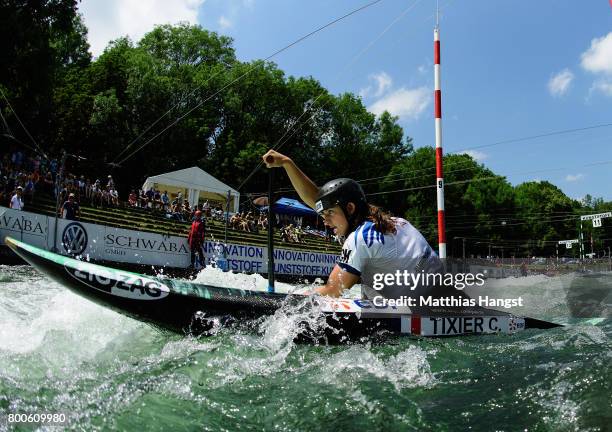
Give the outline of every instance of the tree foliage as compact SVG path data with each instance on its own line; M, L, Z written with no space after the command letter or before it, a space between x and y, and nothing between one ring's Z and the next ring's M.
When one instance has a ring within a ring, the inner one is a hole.
M102 55L93 60L88 51L87 30L76 10L75 0L0 1L0 85L17 112L47 154L56 155L63 149L87 158L71 169L98 178L112 172L125 195L130 187L138 187L147 176L197 165L233 187L240 186L260 163L261 154L273 146L292 157L303 170L319 183L344 175L361 180L370 200L409 220L420 229L433 245L437 242L435 149L426 147L414 149L412 139L405 134L396 117L386 112L378 117L368 111L359 97L350 93L332 95L315 78L287 76L275 63L257 60L243 63L236 58L232 39L191 24L157 26L137 42L122 37L109 43ZM611 204L590 197L583 204L570 199L549 182L527 182L516 187L466 154L444 156L448 237L451 252L454 238L471 237L471 251L485 253L490 243L529 240L522 252L552 251L554 240L575 238L578 225L576 213L609 209ZM249 179L240 192L265 191L267 178L260 172ZM3 103L1 112L12 126L17 120ZM602 231L594 234L595 242L611 236ZM282 174L277 177L279 187L289 186ZM22 130L14 128L20 140L26 141Z

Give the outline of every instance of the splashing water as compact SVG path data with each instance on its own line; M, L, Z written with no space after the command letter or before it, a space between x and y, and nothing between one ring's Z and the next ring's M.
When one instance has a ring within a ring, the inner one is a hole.
M298 304L253 322L250 327L218 328L212 336L196 338L165 333L86 301L27 267L0 267L0 418L9 413L62 412L69 414L69 428L80 430L277 430L284 431L307 430L531 430L558 431L605 430L609 423L612 389L612 323L606 319L593 326L580 319L567 327L548 331L531 330L514 335L441 339L393 339L384 344L366 343L346 346L296 345L293 341L303 322L313 325L325 325L313 304ZM564 290L558 280L512 280L507 289L531 295L532 309L552 318L567 320L567 308L552 301L552 292ZM260 277L218 272L207 268L198 275L197 281L260 289ZM496 289L502 290L503 281L496 281Z

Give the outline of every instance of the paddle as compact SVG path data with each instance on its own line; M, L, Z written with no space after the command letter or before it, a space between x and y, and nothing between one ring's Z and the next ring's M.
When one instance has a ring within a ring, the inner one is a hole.
M274 252L273 248L274 232L274 225L273 196L272 188L273 182L273 168L268 169L268 236L267 240L268 252L268 292L272 293L275 291L274 286L275 279L274 276ZM269 155L266 159L267 163L272 163L274 160L273 156Z

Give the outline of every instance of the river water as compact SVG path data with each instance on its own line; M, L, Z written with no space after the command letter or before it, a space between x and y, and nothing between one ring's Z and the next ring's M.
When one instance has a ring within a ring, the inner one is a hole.
M254 323L254 331L221 328L212 336L197 338L168 334L110 311L81 298L27 266L0 266L0 417L12 413L66 413L68 425L38 429L181 431L263 430L280 431L409 430L538 431L612 431L612 321L573 318L564 301L564 283L542 276L496 281L494 288L526 296L526 313L568 324L564 327L547 331L531 330L509 336L500 335L439 339L397 338L384 343L343 346L319 346L297 345L292 342L298 317L280 313ZM266 284L252 275L199 275L249 287ZM35 430L36 425L12 424L10 429ZM0 430L9 428L4 420Z

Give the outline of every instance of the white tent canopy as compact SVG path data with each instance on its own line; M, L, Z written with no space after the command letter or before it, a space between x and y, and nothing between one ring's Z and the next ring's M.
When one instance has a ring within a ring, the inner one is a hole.
M197 205L201 201L210 201L224 204L224 209L227 198L228 190L230 193L230 211L238 212L240 193L196 166L188 168L154 176L148 177L143 185L143 190L148 190L153 187L161 191L167 190L169 194L174 197L180 192L187 198L191 206Z

